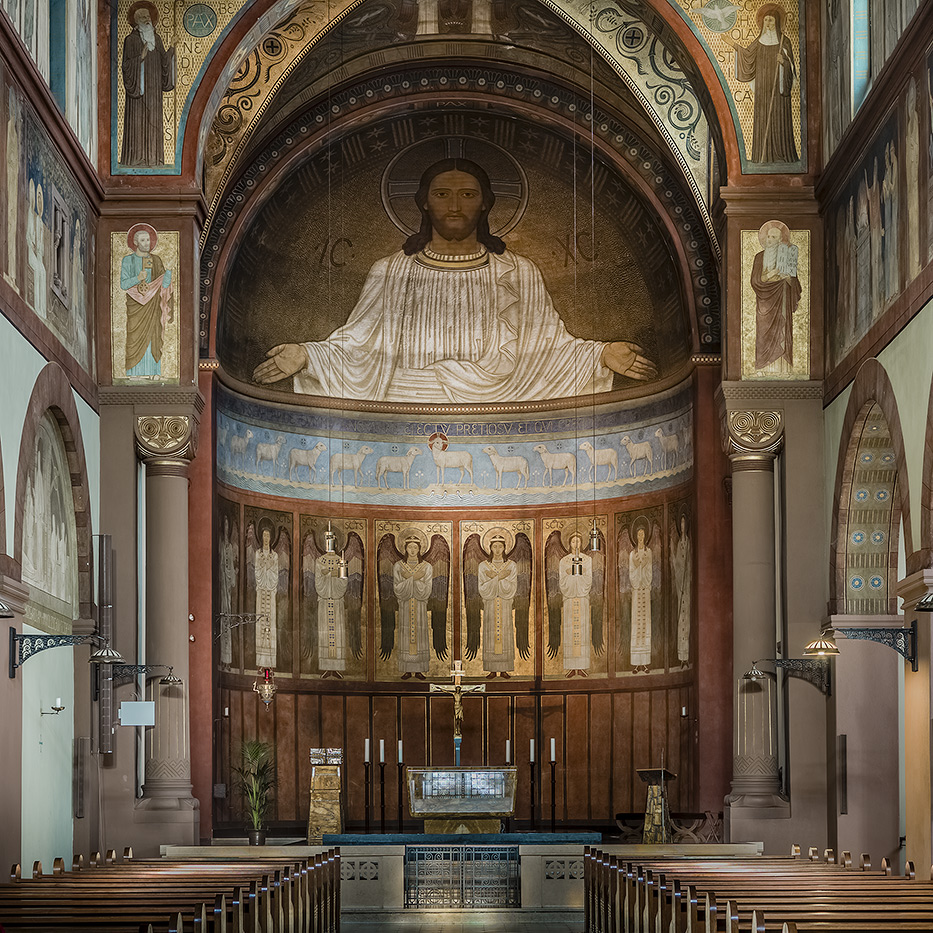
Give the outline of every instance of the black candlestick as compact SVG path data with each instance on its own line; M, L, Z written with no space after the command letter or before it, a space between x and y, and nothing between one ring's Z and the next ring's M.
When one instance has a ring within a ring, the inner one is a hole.
M531 830L534 831L535 827L536 791L535 788L536 783L535 764L533 759L530 763L531 813Z
M403 815L404 792L404 764L400 761L398 764L398 800L397 805L398 827L398 833L404 833L403 825L404 813Z
M551 775L551 832L554 833L556 824L556 761L552 760L550 763Z
M380 761L380 832L385 835L386 829L386 818L385 775L385 761Z
M365 833L369 834L371 830L372 783L372 767L371 762L367 760L364 764L365 798Z

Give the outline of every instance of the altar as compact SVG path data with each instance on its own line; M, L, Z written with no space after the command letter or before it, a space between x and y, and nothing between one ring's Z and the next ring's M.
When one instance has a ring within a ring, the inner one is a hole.
M502 819L511 817L514 812L518 775L515 766L500 767L410 767L406 770L410 812L413 818L425 820L424 833L432 834L500 833Z

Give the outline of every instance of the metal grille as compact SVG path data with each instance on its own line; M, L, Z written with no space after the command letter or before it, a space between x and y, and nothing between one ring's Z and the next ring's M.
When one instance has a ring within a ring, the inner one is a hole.
M405 869L406 908L516 908L520 906L519 846L504 846L436 845L432 846L405 846Z

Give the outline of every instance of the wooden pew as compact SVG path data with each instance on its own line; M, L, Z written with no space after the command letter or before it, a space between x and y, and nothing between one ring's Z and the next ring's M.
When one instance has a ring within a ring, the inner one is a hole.
M86 869L82 857L75 856L71 873L64 870L64 861L56 858L51 875L44 875L40 864L33 865L33 879L23 879L20 866L13 866L10 884L0 886L0 920L8 930L98 929L103 930L176 929L181 913L186 930L228 930L246 933L336 933L339 929L339 851L332 850L311 860L291 858L232 860L226 862L182 860L135 860L128 849L119 864L112 849L102 858L94 852Z

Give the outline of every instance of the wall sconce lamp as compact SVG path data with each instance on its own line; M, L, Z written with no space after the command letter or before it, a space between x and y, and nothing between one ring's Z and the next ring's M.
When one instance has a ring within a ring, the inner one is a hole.
M785 670L789 676L796 676L813 684L825 695L831 695L831 679L830 666L828 660L822 659L817 660L793 658L787 659L770 659L757 659L753 664L752 668L743 675L743 679L751 681L762 680L767 677L777 676L773 673L763 671L758 668L759 663L768 663Z
M869 640L885 645L895 650L911 664L912 671L918 671L917 648L917 621L913 620L909 628L889 628L885 627L873 628L852 627L824 629L818 639L808 645L804 650L804 655L822 657L840 654L834 639L836 633L853 640Z
M166 686L179 686L183 684L183 680L174 675L173 666L158 664L134 664L114 663L111 670L113 679L127 681L140 674L147 674L159 669L164 669L168 671L159 681L159 685Z
M40 715L57 715L65 709L65 706L61 697L55 699L54 703L48 711L40 709Z
M252 688L258 695L268 710L277 690L277 687L274 681L274 670L268 667L259 669L256 680Z
M124 659L120 654L109 646L109 640L95 634L81 635L38 635L17 633L15 627L10 626L10 637L9 676L13 680L17 668L22 666L29 658L41 651L52 648L81 645L90 642L103 642L102 646L92 653L88 660L93 664L124 664Z

